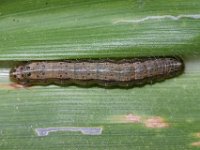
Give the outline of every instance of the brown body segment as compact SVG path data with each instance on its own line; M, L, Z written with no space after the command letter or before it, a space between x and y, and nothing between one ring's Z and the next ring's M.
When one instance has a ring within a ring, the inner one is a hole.
M167 57L162 58L147 58L135 59L111 60L98 60L86 61L82 60L76 61L52 61L30 62L17 66L11 70L10 75L11 79L16 82L20 84L28 85L43 84L74 84L91 84L108 85L127 86L138 85L161 80L173 77L183 73L184 65L181 59L177 58Z

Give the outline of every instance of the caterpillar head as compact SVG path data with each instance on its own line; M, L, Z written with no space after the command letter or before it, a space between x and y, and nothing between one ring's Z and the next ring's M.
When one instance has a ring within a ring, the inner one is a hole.
M20 84L25 84L29 81L27 80L30 75L30 67L25 65L26 66L22 65L20 65L16 67L11 69L10 74L10 78L11 80Z

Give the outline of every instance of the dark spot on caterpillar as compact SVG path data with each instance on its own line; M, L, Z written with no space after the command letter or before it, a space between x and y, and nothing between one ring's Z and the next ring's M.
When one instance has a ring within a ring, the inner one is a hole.
M30 77L31 75L30 71L27 75L28 76Z
M133 59L113 60L77 60L79 61L74 60L62 61L64 62L56 61L27 62L29 63L20 65L11 70L10 75L11 79L16 82L20 84L36 85L40 84L44 84L44 79L46 82L45 84L73 84L87 85L96 84L103 86L132 86L145 84L150 83L154 83L155 81L159 81L177 76L181 74L184 70L184 66L183 62L180 58L168 57L158 57L156 58L137 58ZM26 82L28 79L29 83Z
M26 66L26 69L29 70L30 70L30 66Z
M42 65L42 69L45 69L45 65L43 63Z

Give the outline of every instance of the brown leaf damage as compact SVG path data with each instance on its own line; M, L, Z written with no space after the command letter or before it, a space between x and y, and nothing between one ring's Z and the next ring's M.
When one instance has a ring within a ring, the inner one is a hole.
M150 128L165 128L169 127L169 123L168 123L164 120L165 119L159 116L144 116L146 117L138 115L129 113L130 114L124 115L112 116L112 121L116 122L117 123L130 123L137 124L139 123L144 125L145 127Z
M3 83L1 84L0 85L0 89L6 89L11 90L9 89L13 90L18 89L25 88L25 86L19 84L13 83L7 84L6 82L5 84Z
M191 143L191 145L196 147L200 147L200 141L196 142ZM197 138L200 138L200 132L198 132L193 135Z
M111 117L111 121L117 123L141 123L142 121L142 120L141 116L133 114L130 114L126 115L116 115Z
M190 145L197 147L200 147L200 141L196 142L194 142Z
M200 132L199 132L194 135L199 138L200 138Z
M158 116L154 117L147 118L144 122L145 126L149 128L167 128L169 126L167 122L162 118Z
M129 114L125 116L125 120L128 122L135 123L139 123L143 120L141 120L141 116L136 115L132 114Z

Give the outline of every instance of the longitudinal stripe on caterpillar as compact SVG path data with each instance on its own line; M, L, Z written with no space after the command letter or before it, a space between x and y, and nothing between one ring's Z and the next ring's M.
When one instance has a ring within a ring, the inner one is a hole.
M153 82L163 80L169 78L174 77L182 73L184 69L183 61L179 58L171 57L161 57L155 58L136 58L132 59L112 60L92 60L88 61L86 60L82 60L74 61L76 60L56 61L38 61L28 62L24 64L17 66L10 71L10 76L12 80L20 84L28 85L49 84L73 84L88 85L92 84L105 85L128 86L139 85Z

